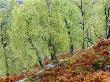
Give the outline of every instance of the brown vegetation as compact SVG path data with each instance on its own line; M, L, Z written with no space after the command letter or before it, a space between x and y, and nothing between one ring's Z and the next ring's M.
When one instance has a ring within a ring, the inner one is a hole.
M39 81L40 82L110 82L110 52L109 54L110 48L110 40L108 39L104 39L99 41L91 47L86 50L82 51L78 51L78 52L71 56L72 55L63 54L57 57L58 59L56 63L51 62L51 65L55 65L53 67L49 67L45 68L41 71L38 69L36 69L40 66L33 66L35 67L33 71L31 72L27 72L16 75L11 76L7 77L2 77L0 78L0 82L13 82L26 78L31 77L33 80L33 82ZM46 66L48 61L50 62L50 60L45 59L46 61ZM39 71L41 72L38 72Z

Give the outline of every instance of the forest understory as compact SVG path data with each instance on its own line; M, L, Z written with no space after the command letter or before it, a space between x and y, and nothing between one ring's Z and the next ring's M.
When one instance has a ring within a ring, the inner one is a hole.
M0 77L0 82L14 82L25 79L24 80L26 81L24 82L110 82L110 39L104 39L97 42L93 45L87 49L82 51L76 51L76 52L71 54L67 53L61 54L63 55L58 55L56 60L52 61L48 59L45 59L45 67L41 69L39 65L35 65L32 71L28 72L24 72L19 74L7 77ZM30 81L27 80L27 77L30 80Z

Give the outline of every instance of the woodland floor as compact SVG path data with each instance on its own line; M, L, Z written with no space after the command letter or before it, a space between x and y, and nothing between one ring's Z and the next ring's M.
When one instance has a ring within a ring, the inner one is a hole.
M26 72L19 74L7 77L2 77L0 78L0 82L15 82L19 80L26 79L24 78L28 78L32 81L31 82L110 82L110 39L104 39L97 42L89 48L85 50L81 51L77 51L74 53L73 54L65 53L61 55L57 56L57 60L53 61L53 62L47 59L44 61L45 65L45 68L41 69L40 69L38 65L35 65L34 69L30 72ZM26 80L25 82L27 82ZM29 82L31 81L27 81Z

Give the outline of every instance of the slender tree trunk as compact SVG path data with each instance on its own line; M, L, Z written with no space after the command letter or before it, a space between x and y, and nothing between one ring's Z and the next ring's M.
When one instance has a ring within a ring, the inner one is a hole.
M64 21L66 25L68 31L68 35L70 40L70 53L73 53L73 48L74 50L73 45L73 41L71 37L70 27L66 19L64 19Z
M6 75L8 78L9 74L9 65L8 61L9 59L8 55L9 55L7 51L8 51L9 43L9 41L8 36L6 32L7 28L5 27L9 27L8 23L9 21L8 20L10 16L9 15L10 10L8 4L8 0L4 0L3 3L3 5L4 9L2 9L4 14L4 17L0 24L0 33L1 41L4 51L4 56L5 60L3 61L5 61Z
M108 27L107 24L108 20L107 11L107 6L105 4L105 14L106 18L105 22L106 26L105 31L106 29L106 38L108 33L107 32L108 29L106 28Z
M9 68L8 61L8 57L6 51L7 53L7 49L6 48L8 44L6 38L7 40L6 33L7 32L3 31L4 24L5 25L4 21L1 21L0 29L1 33L0 35L1 37L1 41L4 51L5 64L6 71L6 75L8 78L9 74Z
M38 56L38 61L41 67L44 68L44 66L42 62L40 55L39 57L39 52L32 42L32 39L30 38L28 38L28 42L30 43L32 47L35 51L36 53L37 58Z
M4 34L1 34L1 42L3 46L4 52L5 62L6 74L7 78L9 75L9 66L8 61L8 57L6 51L7 53L7 49L6 48L8 44L6 40L6 36L5 38Z
M51 0L45 0L47 4L49 17L51 16L51 8L52 10L51 5Z
M107 39L110 38L110 28L109 26L108 32Z
M110 17L108 17L107 28L108 28L107 39L110 38Z
M27 28L27 30L26 34L28 38L28 42L29 42L34 50L35 50L37 58L38 58L38 61L41 67L44 68L44 66L42 62L40 55L39 57L39 52L35 46L34 45L32 39L29 35L29 33L28 29ZM31 18L28 19L30 20L26 20L27 24L28 27L29 29L30 25L29 24L31 20Z
M80 5L74 1L73 1L79 8L81 12L82 20L82 22L81 25L82 23L81 27L83 31L83 36L82 49L85 49L85 13L84 2L83 1L85 0L80 0Z
M86 34L86 38L85 36L87 48L91 45L89 44L93 44L92 40L91 33L89 33L89 29L87 29Z
M48 45L51 56L51 59L52 61L57 59L56 56L56 50L54 40L49 30L48 29L49 35L50 36L47 43ZM47 4L48 10L49 22L49 29L51 26L51 8L52 10L51 6L52 8L51 4L51 0L45 0Z
M110 21L109 14L110 8L106 3L105 7L105 11L106 21L105 20L106 24L106 38L108 39L110 36Z
M87 42L86 40L87 46L88 49L89 45L89 37L88 28L86 34L87 32L86 36L87 34L86 38L87 36Z
M83 34L83 38L82 49L85 49L85 21L84 16L85 18L85 13L83 5L83 0L81 0L81 10L82 20L82 24Z
M50 36L50 38L47 43L48 45L51 56L51 60L56 60L57 59L56 56L56 51L54 41L51 35L51 33L49 34Z

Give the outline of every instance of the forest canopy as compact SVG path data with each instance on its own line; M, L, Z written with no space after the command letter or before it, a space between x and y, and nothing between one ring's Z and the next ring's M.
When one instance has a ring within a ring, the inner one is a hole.
M19 73L24 71L28 71L32 69L35 64L39 64L42 68L44 67L43 62L44 58L48 57L49 58L53 60L56 59L56 56L61 53L73 53L78 50L84 50L88 48L99 39L108 38L110 37L110 19L109 15L110 7L110 0L0 0L0 76L7 76Z

